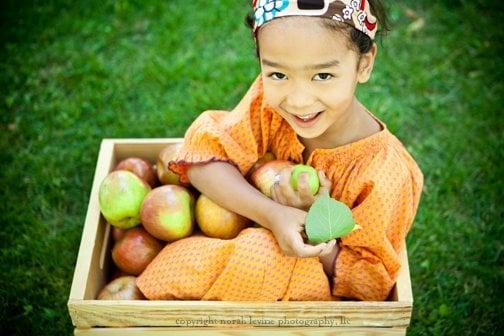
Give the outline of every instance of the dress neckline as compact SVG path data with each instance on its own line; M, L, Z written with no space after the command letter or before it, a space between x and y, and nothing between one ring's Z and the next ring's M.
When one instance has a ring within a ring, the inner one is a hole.
M304 163L310 164L315 154L347 156L350 155L356 157L371 152L375 152L375 149L382 148L389 133L389 131L385 123L383 122L367 109L364 110L380 125L381 130L368 136L353 142L340 146L332 148L315 148L309 156L307 161ZM293 141L292 144L291 152L294 156L301 157L304 162L304 159L302 154L305 149L305 147L292 127L284 120L291 135Z

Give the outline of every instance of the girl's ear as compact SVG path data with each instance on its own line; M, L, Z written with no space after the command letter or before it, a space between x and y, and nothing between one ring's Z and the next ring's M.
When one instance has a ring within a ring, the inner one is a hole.
M362 55L359 62L359 67L357 77L358 82L360 83L364 83L368 81L371 75L371 73L373 69L374 62L377 52L377 46L374 42L372 47L371 47L370 51Z

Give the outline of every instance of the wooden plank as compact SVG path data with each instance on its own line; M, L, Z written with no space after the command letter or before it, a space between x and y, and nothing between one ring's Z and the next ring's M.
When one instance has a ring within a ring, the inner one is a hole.
M168 138L164 139L112 139L115 144L115 153L118 161L126 158L134 156L143 158L148 160L153 163L156 163L158 155L164 147L170 144L175 144L181 142L183 142L183 138Z
M396 285L397 291L397 301L411 303L409 304L413 305L413 298L411 282L409 264L408 258L407 247L405 243L400 255L402 267L397 279Z
M403 247L399 253L399 257L401 261L401 268L398 274L396 283L392 290L390 295L388 299L390 301L394 301L411 304L412 307L413 303L413 298L411 286L410 274L406 243Z
M325 335L348 336L374 336L383 335L398 336L406 335L406 328L354 328L350 327L332 328L319 327L315 328L311 327L299 328L294 327L286 328L264 328L259 327L247 328L214 328L210 327L204 328L179 328L175 327L169 328L164 328L152 327L150 328L103 328L75 329L75 336L82 336L113 335L146 335L150 336L173 335L186 335L219 336L228 335L235 336L251 336L262 335L267 336L272 335L281 336L294 335L301 336L306 335L321 336Z
M348 321L348 326L357 327L367 326L376 327L407 327L410 321L411 305L397 302L328 301L324 302L309 301L299 302L254 302L248 301L240 302L218 301L186 301L182 300L172 301L113 301L85 300L69 303L69 309L74 317L74 325L80 328L87 328L97 326L113 326L117 327L132 326L196 326L203 323L210 323L214 326L226 326L231 321L240 321L239 324L291 326L306 326L314 321L338 321L343 320Z
M164 145L175 143L183 142L185 138L107 138L103 140L114 142L113 143L120 146L127 145L134 145L132 146L140 145L144 146L146 145L150 146L154 145L154 146L159 144Z
M91 266L95 252L95 245L97 241L97 232L100 222L100 211L98 206L98 195L99 185L111 169L111 163L113 155L114 141L102 140L97 163L90 195L90 199L88 207L80 245L70 294L70 300L75 299L84 299L86 290L88 286Z

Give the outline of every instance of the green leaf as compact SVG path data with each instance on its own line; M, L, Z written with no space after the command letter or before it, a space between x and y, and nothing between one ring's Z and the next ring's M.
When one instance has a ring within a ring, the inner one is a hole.
M305 230L311 244L317 244L347 235L353 230L356 225L349 207L343 203L336 200L327 195L323 195L316 200L310 208L306 218Z

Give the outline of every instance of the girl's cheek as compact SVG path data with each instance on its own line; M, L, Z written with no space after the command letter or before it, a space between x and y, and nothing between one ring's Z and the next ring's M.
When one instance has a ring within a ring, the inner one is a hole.
M281 103L282 99L281 92L277 92L279 91L273 89L266 86L264 86L264 99L267 104L273 107L276 107Z

